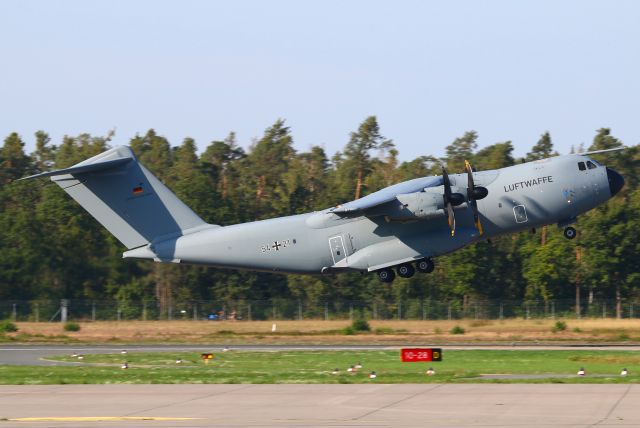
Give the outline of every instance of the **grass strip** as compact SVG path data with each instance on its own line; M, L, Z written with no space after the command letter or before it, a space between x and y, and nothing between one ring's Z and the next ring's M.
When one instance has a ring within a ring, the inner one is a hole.
M125 355L119 353L85 355L80 364L72 366L0 366L0 384L157 384L202 383L261 384L294 383L313 384L351 383L476 383L481 382L504 383L638 383L640 379L640 354L630 351L612 351L468 350L448 351L444 349L444 361L431 363L401 363L398 351L288 351L256 352L242 351L216 352L209 364L204 364L199 355L192 352L129 353ZM541 375L525 379L481 378L484 374ZM78 357L58 356L50 359L79 363ZM360 364L364 367L350 374L346 369ZM587 375L582 377L575 375L580 367L585 367ZM431 366L437 371L435 376L427 376L426 371ZM620 376L621 368L628 368L629 376ZM125 370L120 368L125 360L130 368ZM369 373L376 371L377 378L369 379ZM337 374L332 373L337 368Z

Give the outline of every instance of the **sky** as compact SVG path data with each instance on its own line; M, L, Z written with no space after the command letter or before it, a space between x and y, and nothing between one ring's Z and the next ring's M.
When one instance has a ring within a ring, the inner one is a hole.
M402 161L425 155L444 156L446 146L469 129L479 132L479 147L511 140L517 157L526 154L545 130L550 132L556 149L563 154L582 143L588 147L598 128L607 127L628 146L640 142L640 1L359 1L244 1L21 0L0 2L0 138L17 131L25 139L27 152L34 150L34 132L41 129L49 133L55 145L66 135L89 133L102 136L115 127L114 145L127 144L130 138L153 128L176 146L187 136L195 139L200 150L234 130L241 146L246 148L280 117L291 129L296 149L304 152L314 145L322 145L330 156L345 146L351 133L369 115L377 115L383 136L393 139Z

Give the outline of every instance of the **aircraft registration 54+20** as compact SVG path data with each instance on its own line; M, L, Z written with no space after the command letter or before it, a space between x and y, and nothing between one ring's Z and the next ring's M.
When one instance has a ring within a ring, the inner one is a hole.
M611 198L624 186L624 179L619 173L600 164L589 156L595 152L557 156L499 169L475 172L468 162L463 174L449 174L443 166L442 175L414 179L390 186L362 198L320 211L228 226L208 224L181 201L139 162L129 147L120 145L68 168L37 174L26 178L49 177L83 207L127 248L122 256L165 262L199 264L219 267L302 274L320 274L355 271L376 273L382 282L392 282L396 276L411 277L417 272L428 273L434 270L433 258L449 253L483 239L551 224L563 227L565 238L574 239L576 231L571 225L577 217Z

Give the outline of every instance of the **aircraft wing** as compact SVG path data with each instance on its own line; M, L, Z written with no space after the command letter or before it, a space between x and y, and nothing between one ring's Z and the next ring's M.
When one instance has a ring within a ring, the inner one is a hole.
M344 214L362 211L378 206L396 199L397 195L419 192L426 188L438 186L443 184L443 179L439 176L434 177L426 177L410 180L387 187L364 197L338 206L330 210L337 214Z

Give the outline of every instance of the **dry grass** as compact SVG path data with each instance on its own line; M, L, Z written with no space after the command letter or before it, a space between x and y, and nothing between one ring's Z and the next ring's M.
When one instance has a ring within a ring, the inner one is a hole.
M47 341L64 334L70 339L61 338L57 339L86 342L137 342L158 343L165 342L274 344L335 343L363 344L430 343L463 342L473 343L484 342L559 342L563 341L586 342L640 342L640 320L621 320L599 319L565 320L567 327L566 331L552 332L556 320L533 320L512 319L501 321L474 320L402 321L370 321L372 333L346 336L340 331L351 323L347 320L329 321L317 320L295 321L216 321L146 321L80 322L81 330L77 332L64 332L61 323L17 323L20 332L7 335L18 341ZM450 335L450 331L456 324L465 329L466 333L461 335ZM272 332L272 325L276 323L276 332Z

